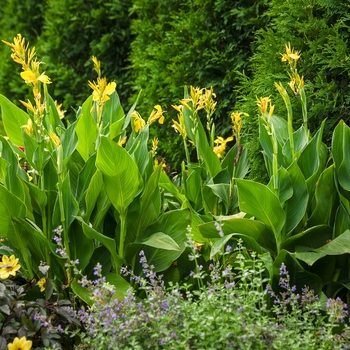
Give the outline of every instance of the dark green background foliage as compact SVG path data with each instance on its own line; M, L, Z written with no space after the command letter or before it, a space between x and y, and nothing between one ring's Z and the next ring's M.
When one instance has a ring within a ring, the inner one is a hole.
M183 98L183 85L192 85L196 87L208 87L213 86L218 102L218 109L214 116L219 134L229 130L229 114L234 108L236 98L237 72L245 72L250 75L248 64L253 51L252 43L254 39L254 31L263 24L263 18L259 16L263 11L263 1L241 0L228 1L224 0L215 1L211 0L176 0L172 1L162 0L134 0L132 10L137 18L132 24L132 29L136 39L131 44L132 49L130 57L132 64L133 87L136 93L143 90L138 106L141 115L148 116L153 105L159 104L168 111L167 118L164 126L151 127L160 139L160 152L174 167L178 167L180 155L179 149L174 142L180 142L180 137L176 138L170 126L172 118L176 118L176 114L170 104L178 104L178 100Z
M283 102L274 86L275 81L281 81L286 86L289 80L287 73L288 69L287 64L281 61L281 55L284 51L285 44L289 42L297 50L301 51L301 59L298 64L300 75L304 75L306 92L308 101L308 112L310 130L314 133L326 117L325 140L329 145L332 130L341 118L348 124L350 120L348 112L350 103L349 90L349 78L350 64L347 44L350 37L349 27L350 23L350 6L348 1L324 0L317 0L313 1L305 0L294 1L272 0L265 14L270 20L268 26L257 31L257 49L252 57L251 68L254 74L252 79L243 81L240 87L240 92L245 98L241 107L248 111L252 117L249 122L249 138L246 139L250 150L258 150L257 114L254 101L257 97L270 96L276 106L275 114L282 116L287 114ZM258 152L252 154L253 166L252 177L264 177L262 161ZM294 118L296 125L300 126L301 118L301 112L299 100L290 94L294 108Z

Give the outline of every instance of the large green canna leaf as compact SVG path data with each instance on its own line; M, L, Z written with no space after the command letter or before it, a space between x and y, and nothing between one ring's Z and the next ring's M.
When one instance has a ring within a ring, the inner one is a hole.
M332 153L335 164L337 176L339 183L346 191L350 191L350 161L349 163L350 155L349 145L350 143L350 129L342 120L337 126L334 131L332 141Z
M128 213L128 220L132 220L133 224L127 229L126 243L132 243L139 234L141 232L148 226L156 221L161 213L161 196L159 188L159 183L160 175L162 171L162 167L160 164L154 171L146 183L144 189L140 198L140 204L141 204L136 212Z
M76 219L72 224L69 229L70 230L69 234L70 240L69 244L70 246L70 257L72 260L79 259L79 270L84 270L88 264L93 254L94 250L94 244L93 240L85 235L81 226Z
M1 216L0 225L0 229L1 235L10 239L14 234L15 229L14 224L12 220L13 218L17 218L24 219L26 213L26 209L25 204L21 200L2 185L0 185L0 218Z
M298 225L304 217L306 212L309 198L308 191L304 176L300 170L298 165L296 161L287 169L291 181L293 192L293 196L285 202L286 223L285 232L288 236Z
M294 235L288 238L282 243L281 248L287 250L292 253L298 251L304 250L316 249L327 243L332 237L332 228L327 225L319 225L310 228L300 233Z
M331 226L333 225L334 216L336 211L339 204L339 200L336 187L334 182L335 170L333 164L324 171L321 175L316 185L315 194L315 207L308 221L308 226L314 226L322 224L327 224Z
M202 189L203 183L201 177L199 173L200 172L195 169L189 169L188 172L188 177L185 179L184 184L184 188L186 192L186 196L191 203L194 209L198 211L203 208L202 197Z
M185 245L187 228L191 223L191 215L189 209L184 209L180 210L173 210L162 214L156 222L148 227L145 231L142 232L135 242L139 246L142 242L148 239L156 232L161 232L164 234L169 236L180 248L180 250L168 250L154 247L144 246L143 247L149 264L154 264L156 272L165 270L178 258L185 249ZM129 247L127 254L129 255L129 260L135 252L135 248Z
M314 264L318 260L322 258L327 255L335 255L350 254L350 231L349 229L333 240L319 248L312 251L306 252L297 252L295 255L297 258L305 262L310 266Z
M221 228L225 236L234 233L238 233L244 236L249 237L258 243L262 247L274 253L276 252L276 244L275 239L273 234L262 222L255 220L244 218L240 218L239 217L220 221ZM198 227L202 235L206 238L220 238L219 233L213 222L208 222L200 225Z
M333 236L334 238L338 236L350 227L350 216L347 211L346 211L342 205L339 205L336 214L333 229Z
M284 205L285 201L291 198L293 194L293 191L292 182L288 172L284 167L280 167L278 170L278 189L277 187L278 195L279 199L282 206ZM268 185L269 188L273 191L274 191L274 176L272 176Z
M322 142L322 138L325 121L323 121L320 128L317 132L312 139L304 149L300 155L298 162L299 167L303 174L308 188L309 195L312 196L313 195L314 187L320 175L324 169L328 158L328 149L326 145Z
M294 154L294 159L299 157L299 156L308 143L308 133L303 125L300 128L293 133L294 148L295 156ZM284 166L287 167L293 162L293 157L291 151L290 142L289 138L284 145L283 148L282 152L284 156Z
M89 156L95 152L95 148L98 132L98 128L96 122L91 114L92 102L92 96L90 96L84 103L80 114L77 120L76 125L76 132L78 139L78 144L76 148L82 157L86 162Z
M2 176L2 180L9 191L10 191L15 195L23 201L25 196L24 191L23 184L22 180L18 177L19 167L18 158L14 153L10 145L4 138L0 136L1 148L1 155L2 161L0 165L1 169Z
M216 254L221 251L222 252L223 251L226 244L231 238L241 239L246 243L248 247L259 254L263 254L263 249L262 251L261 247L252 237L244 235L237 233L231 233L233 234L226 235L216 241L215 242L212 247L210 253L210 259L213 259Z
M104 105L102 113L103 128L106 129L108 126L108 132L103 134L108 136L112 139L117 136L120 132L122 128L124 121L124 112L122 107L120 101L118 93L115 91L108 97L110 98ZM111 133L111 127L113 125L112 131Z
M61 138L61 142L63 150L63 160L67 160L68 156L69 158L76 148L78 143L78 139L76 133L76 128L77 122L75 122L68 127L62 135Z
M149 135L149 127L147 124L146 127L142 129L134 140L130 138L127 144L126 149L135 161L139 169L140 174L145 178L144 173L149 161L148 145Z
M244 148L239 156L237 155L238 151L237 142L229 151L226 155L221 165L224 170L226 167L230 175L231 173L231 178L244 178L247 173L248 173L249 169L248 150Z
M255 217L262 222L274 233L276 241L278 245L281 243L282 233L281 233L286 221L286 215L275 193L272 192L267 186L253 181L241 179L236 179L239 201L240 210L249 214Z
M136 164L126 150L111 140L105 137L101 137L101 141L97 152L96 165L103 175L103 179L105 184L105 188L108 196L112 204L119 212L124 211L142 189L143 182Z
M274 269L273 280L272 284L274 288L278 289L278 285L280 278L286 276L280 276L280 268L282 263L285 265L287 270L290 277L290 287L295 285L301 289L302 287L307 286L314 290L316 295L319 295L322 289L322 281L319 276L316 275L305 270L300 263L295 257L293 253L290 253L282 249L279 253L274 262Z
M0 98L1 114L3 123L6 133L12 143L18 146L23 146L24 144L21 126L27 124L29 117L29 115L15 105L4 96L0 94Z
M99 242L107 248L111 255L114 267L117 271L115 272L119 272L119 268L120 268L122 263L123 263L122 259L119 257L116 251L116 241L113 239L97 231L93 228L86 224L81 217L77 217L77 218L80 222L82 225L83 231L86 236L90 239L91 239L95 240Z
M172 251L181 251L182 253L182 250L176 242L168 235L162 232L156 232L147 238L138 243L148 246L161 249Z

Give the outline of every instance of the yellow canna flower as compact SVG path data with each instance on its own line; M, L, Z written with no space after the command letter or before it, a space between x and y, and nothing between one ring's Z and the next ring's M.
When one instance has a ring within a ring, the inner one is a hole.
M27 102L20 100L21 103L29 110L34 113L35 113L35 109L30 100L27 101L29 102Z
M22 34L18 34L14 39L14 43L10 43L3 40L1 41L5 44L10 47L11 47L12 52L11 57L15 62L21 64L24 70L27 66L28 63L28 66L31 60L35 55L35 47L31 50L29 50L28 59L26 56L27 51L28 47L25 42L25 38L22 38Z
M49 132L49 136L51 140L55 147L57 147L61 144L60 139L51 129Z
M148 119L148 123L151 124L155 121L158 120L159 123L162 124L164 123L164 120L165 118L163 114L164 112L161 107L160 105L156 105L155 107L154 105L154 109L151 113Z
M118 145L121 146L125 144L127 140L127 136L126 135L123 139L118 141Z
M45 278L41 278L37 283L38 287L39 285L40 291L41 292L43 292L45 290L46 284L46 280Z
M282 54L282 61L284 62L286 61L290 63L291 64L295 64L298 60L300 57L300 53L299 51L295 51L294 49L290 47L290 43L287 43L289 44L285 46L286 50L286 52Z
M3 279L7 279L10 275L12 276L16 276L16 272L22 267L18 264L19 259L12 255L9 257L5 255L3 255L2 260L0 263L0 278Z
M134 123L135 130L136 134L139 130L141 130L146 126L146 122L145 122L137 111L133 111L130 116L133 118L135 118Z
M270 97L263 97L259 99L258 98L256 102L259 110L261 114L265 117L266 116L271 117L273 113L274 109L275 106L271 104L271 100Z
M97 78L97 83L89 81L88 80L88 84L93 90L93 101L95 101L101 104L102 105L111 98L108 97L115 91L116 87L116 83L112 82L107 84L107 82L106 78L101 78L103 79Z
M29 118L26 125L22 125L21 128L23 128L26 134L32 137L34 134L33 123L31 119Z
M99 60L94 56L92 56L92 60L94 65L94 69L97 73L99 78L101 75L101 65Z
M32 347L32 342L31 340L27 340L25 336L23 336L23 337L19 339L18 337L15 338L13 342L14 343L10 343L6 346L8 346L8 350L30 350Z
M65 112L67 111L63 110L62 109L62 103L60 104L59 105L56 99L54 102L55 105L60 119L63 119L65 116Z
M233 141L234 138L231 136L225 139L223 137L219 136L214 141L214 142L216 145L213 150L214 152L218 157L219 158L223 158L226 148L227 143L231 141Z

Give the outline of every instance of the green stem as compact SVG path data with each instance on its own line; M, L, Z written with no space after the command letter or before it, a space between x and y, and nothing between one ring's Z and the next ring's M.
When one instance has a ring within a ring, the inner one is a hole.
M184 137L183 140L185 152L187 165L191 164L190 163L190 157L186 141L186 137Z
M120 213L120 229L119 246L118 253L121 258L124 258L124 248L126 233L126 218L127 210L123 209ZM116 238L117 240L117 237Z
M308 124L307 110L307 106L306 95L304 89L301 89L300 92L300 97L302 110L303 120L303 124L305 129L306 129L308 136L310 136L309 133L308 127L307 122Z
M292 157L294 160L295 152L294 146L293 129L293 118L292 109L288 97L288 101L289 103L286 103L288 118L288 132L290 143L290 145Z

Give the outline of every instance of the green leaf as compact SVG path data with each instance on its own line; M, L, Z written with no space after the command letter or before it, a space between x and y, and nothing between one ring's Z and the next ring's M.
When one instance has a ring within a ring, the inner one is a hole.
M194 169L190 169L188 170L189 174L184 183L184 187L186 192L186 196L193 206L194 210L199 210L203 207L202 200L202 187L203 185L201 177L199 173L199 172Z
M74 278L70 285L75 295L76 295L81 299L87 304L91 306L95 303L94 302L91 298L89 289L86 288L79 284L76 278Z
M110 98L104 105L102 113L103 129L108 125L110 126L109 132L104 135L111 137L109 138L113 139L120 133L124 122L124 112L122 107L120 101L118 93L115 91L108 97Z
M182 250L176 242L168 235L162 232L156 232L149 237L141 241L141 242L137 240L134 242L146 245L151 247L172 251L182 251Z
M1 169L4 174L3 178L4 184L6 188L19 198L24 201L25 194L24 191L23 184L22 180L18 177L19 167L18 158L14 153L10 145L4 138L0 136L0 140L2 148L1 151L1 156L2 160ZM8 163L4 164L3 159Z
M132 287L124 278L119 275L111 273L109 273L106 277L106 281L115 287L115 293L113 296L114 299L122 300L127 296L128 292Z
M181 254L185 250L185 245L187 228L191 223L191 217L189 209L183 209L181 210L173 210L162 214L156 222L148 227L145 231L141 233L137 240L138 242L142 242L152 236L156 232L161 232L170 237L179 246L180 250L167 250L159 248L144 246L144 250L149 264L153 264L155 267L155 272L163 271L169 267ZM132 257L129 255L128 260Z
M210 255L210 259L212 260L218 252L221 252L224 248L226 244L234 235L235 234L229 234L231 235L226 235L223 237L215 241L215 242L211 248Z
M350 156L349 146L350 142L350 129L342 120L337 126L334 131L332 141L332 153L335 164L338 179L339 183L346 191L350 191L350 164L349 160Z
M78 137L77 137L75 129L76 129L77 122L71 124L65 131L61 137L61 142L63 149L63 160L65 160L73 153L77 146L78 142Z
M30 116L22 110L11 102L4 96L0 94L0 98L1 114L4 127L7 135L12 143L18 146L23 146L24 144L21 126L26 125Z
M328 149L326 145L322 142L322 138L325 121L323 121L321 126L312 139L305 148L302 152L298 160L298 165L303 174L307 184L309 195L312 196L315 184L319 177L321 173L324 169L328 158Z
M236 179L239 201L240 210L254 216L268 227L274 234L277 242L281 243L281 232L286 220L286 215L281 206L278 198L267 186L253 181L240 179Z
M78 266L79 270L84 270L86 266L87 266L94 251L94 246L93 239L87 237L83 232L81 225L79 225L77 220L75 220L69 229L70 243L69 241L70 247L70 257L72 260L79 259L79 264Z
M102 244L108 249L111 254L113 262L114 267L119 273L119 268L121 265L122 261L116 252L116 241L113 239L97 231L93 228L86 224L81 217L77 217L77 219L81 222L84 234L85 234L88 238L96 240Z
M334 164L324 170L316 184L315 195L315 206L313 211L308 221L308 226L314 226L324 224L332 225L336 209L339 204L339 200L336 187L334 181L335 171Z
M279 200L282 206L283 204L284 206L285 201L291 198L293 194L293 191L292 182L288 172L284 167L280 167L278 170L278 189L277 187ZM274 191L274 176L272 176L268 185L268 187L272 190L270 191Z
M239 233L243 236L249 237L258 243L262 247L274 253L276 252L276 244L275 239L273 234L262 222L255 220L243 218L233 218L225 220L220 220L221 228L225 236L235 233ZM203 237L211 239L214 238L220 238L219 233L213 222L208 222L198 226L199 229Z
M24 219L26 212L26 206L21 200L2 185L0 183L0 218L1 216L0 225L0 229L1 235L10 239L12 238L14 231L14 226L12 219L17 218Z
M319 248L309 252L298 252L295 254L297 258L306 262L310 266L314 264L318 260L327 255L335 255L350 254L350 230L346 230L346 231L336 238L330 242Z
M135 162L131 157L126 150L111 140L105 137L101 137L101 141L97 152L96 165L98 169L102 172L106 190L109 198L113 205L119 212L124 211L137 195L141 191L143 183L137 166Z
M339 205L336 214L333 229L333 237L337 237L338 236L342 233L348 228L350 227L350 216L347 211L346 211L342 205Z
M146 227L155 222L161 213L161 196L159 188L159 183L160 175L162 171L162 167L160 164L154 171L151 175L147 182L140 198L140 204L141 204L136 212L130 214L132 214L133 219L130 216L128 212L128 220L134 220L133 223L127 230L126 245L128 242L132 243L135 239Z
M308 286L313 289L316 295L320 294L322 287L322 280L316 275L305 270L300 263L295 257L294 254L288 252L282 249L279 253L274 262L274 267L273 282L272 284L274 289L279 289L278 285L280 278L280 268L282 263L285 264L287 270L290 277L290 281L289 283L291 287L295 285L300 288L304 286Z
M304 217L306 212L309 198L308 191L304 176L300 170L298 165L296 161L287 169L291 181L293 192L293 196L285 202L286 224L285 231L288 236L294 230Z
M78 139L78 144L76 148L82 157L86 162L89 156L95 152L95 148L98 132L98 128L96 122L91 114L92 102L92 95L83 104L81 113L76 123L76 132Z
M332 237L332 229L327 225L318 225L320 226L315 226L308 229L300 233L294 235L286 239L281 245L281 249L287 250L291 252L295 252L301 247L309 250L318 248L323 245L327 243Z

